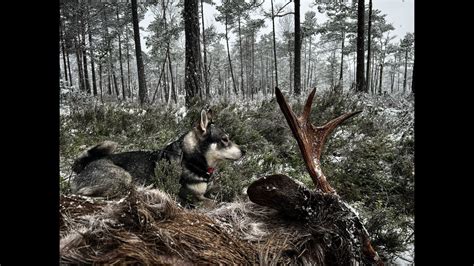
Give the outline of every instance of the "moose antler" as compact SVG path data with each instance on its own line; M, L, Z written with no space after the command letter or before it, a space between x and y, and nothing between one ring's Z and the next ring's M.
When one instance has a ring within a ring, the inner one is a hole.
M248 187L247 192L250 200L257 204L273 208L288 217L299 220L303 217L309 219L310 223L316 224L327 219L326 215L321 216L320 213L334 213L333 218L337 217L333 224L332 230L347 232L351 231L351 241L357 239L363 254L362 261L378 265L385 265L371 245L369 234L358 217L348 205L341 200L335 191L329 184L321 169L320 162L321 153L327 136L341 123L362 111L358 111L344 114L318 127L311 124L310 119L311 107L315 93L315 89L309 94L301 116L297 117L286 101L279 88L275 88L277 101L297 141L308 171L315 185L321 191L313 191L297 183L289 177L281 174L266 176L255 181ZM319 234L311 227L309 231L313 234ZM359 252L353 251L354 256Z
M327 136L341 123L351 117L361 112L362 111L357 111L344 114L328 122L324 125L318 127L311 124L310 119L311 107L316 89L313 90L308 97L301 116L297 117L285 99L279 88L275 87L277 101L290 127L293 134L297 141L308 171L316 187L321 189L323 192L336 194L336 191L331 187L321 169L320 162L321 153Z

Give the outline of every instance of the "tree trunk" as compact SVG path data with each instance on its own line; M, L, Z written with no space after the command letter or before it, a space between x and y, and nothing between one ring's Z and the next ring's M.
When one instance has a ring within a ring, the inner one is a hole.
M158 81L156 84L156 87L151 101L150 104L154 104L155 103L156 95L158 95L161 101L161 96L160 98L161 92L159 91L162 78L164 74L164 72L166 65L167 57L166 55L165 59L162 64L161 71L159 72L160 74Z
M377 86L379 66L375 64L375 61L371 68L373 68L371 86L372 90L372 94L376 95L376 90Z
M308 63L308 67L307 65L308 71L307 76L306 87L311 87L310 83L310 79L311 63L311 59L312 61L311 55L312 57L311 53L312 49L311 48L312 41L312 37L310 34L309 39L309 48Z
M343 75L343 71L344 55L344 51L345 37L345 33L346 32L342 31L342 36L341 53L341 59L340 68L339 83L342 89Z
M356 87L356 91L361 92L368 92L368 87L365 86L364 77L364 29L365 5L364 0L358 0L358 10L357 33L357 54Z
M335 72L336 54L336 49L333 49L331 62L330 67L331 65L331 89L334 90L335 90Z
M303 65L302 73L303 71L302 78L302 90L305 91L307 87L306 85L306 81L307 65L307 41L304 37L303 40L303 46L302 48L304 52Z
M210 90L213 86L212 85L214 75L215 77L215 72L211 73L211 67L213 64L213 58L211 54L208 58L207 74L208 76L207 86L209 89L209 92L211 96L212 94L217 92L215 88L215 90L213 91ZM176 75L177 75L177 70L175 71ZM218 91L220 89L218 88L217 88ZM177 80L177 77L176 78Z
M177 104L177 97L175 85L173 75L172 65L171 60L170 53L170 45L168 41L168 59L169 71L171 78L171 96L175 104ZM206 93L208 93L207 91Z
M263 54L263 50L261 47L260 56L260 92L261 90L263 94L264 92L265 81L264 78L264 71Z
M225 19L225 34L227 51L229 66L231 74L232 81L234 92L237 96L238 94L237 88L235 82L235 81L232 64L230 53L229 45L228 30L228 18L226 14Z
M115 74L115 68L111 60L111 67L113 79L115 91L117 98L117 100L121 100L119 98L119 89L116 75Z
M288 47L287 47L289 55L289 90L290 92L293 91L293 79L294 67L293 56L291 46L291 40L289 36L288 39Z
M170 40L168 40L166 51L166 54L168 58L168 62L169 70L171 81L171 97L173 100L176 105L178 103L178 99L176 93L176 89L174 83L173 71L173 67L171 63L171 53ZM165 29L167 29L166 14L166 7L163 1L163 16L165 24ZM206 87L206 98L209 94L209 88ZM203 40L205 43L204 36L204 17L203 20ZM204 58L206 58L206 46L204 46ZM201 10L202 8L202 0L201 1ZM203 85L206 85L206 81L205 79L205 84ZM205 74L206 70L204 70ZM202 13L201 13L201 14L205 15Z
M228 73L227 69L224 69L224 96L224 100L227 100L230 89L228 87L228 81L227 83L228 76L227 78Z
M92 34L90 18L90 8L87 8L88 26L88 35L90 50L91 70L92 75L92 79L93 95L96 96L97 96L97 87L96 82L97 84L95 70L94 54L92 44Z
M372 15L372 0L369 0L369 11L368 26L368 30L367 39L368 37L367 44L368 44L367 51L367 61L366 78L367 86L368 88L372 88L370 73L371 73L370 70L371 63L370 65L371 59L371 35Z
M139 26L137 10L137 0L131 0L132 6L132 17L134 36L135 47L137 66L138 77L139 93L139 101L140 105L144 105L148 102L146 82L145 74L142 56L140 40Z
M380 72L379 76L378 91L379 95L383 94L382 93L382 85L383 69L383 64L384 63L380 64Z
M375 54L372 59L371 68L370 86L370 90L372 94L375 94L374 85L376 79L375 74L376 76L377 70L375 68ZM369 84L369 81L367 81L367 84Z
M130 67L130 63L129 44L129 40L128 29L126 29L126 50L127 68L127 79L128 97L132 100L133 100L133 96L131 90L131 80Z
M126 100L125 84L124 79L123 69L122 56L122 49L121 34L121 30L119 29L117 29L118 43L119 59L120 75L122 91L122 96L123 100ZM119 8L117 5L116 12L117 25L120 25L119 12Z
M107 89L108 89L107 91L108 95L112 95L112 87L110 70L110 65L108 65L107 70Z
M405 64L404 73L403 90L404 95L406 91L407 77L407 72L408 56L408 48L406 48L405 53Z
M249 43L248 36L246 41L247 43L247 47L245 48L246 52L246 56L247 58L245 60L246 64L245 68L246 78L246 82L245 80L247 91L247 97L252 99L253 100L252 94L253 92L253 85L251 73L252 63L252 54L251 48L248 47ZM250 50L250 51L248 50L249 48Z
M399 71L401 59L401 55L398 55L398 64L396 65L397 81L397 92L401 91L400 90L399 86L400 84L400 71Z
M65 43L66 39L65 34L65 29L63 24L61 22L60 28L61 32L60 33L60 38L62 38L63 44L62 43L63 55L64 64L65 71L66 81L69 81L69 86L73 86L72 80L72 76L70 66L69 51L66 47Z
M269 78L268 74L268 70L270 66L269 65L268 58L265 58L265 66L264 70L265 74L264 83L264 88L263 92L264 98L266 98L268 83Z
M392 95L394 91L395 71L396 73L397 58L395 54L394 59L394 65L392 67L391 80L391 84L390 89L391 87L390 91Z
M86 27L84 11L83 9L85 8L85 3L83 3L83 8L81 8L81 13L80 11L81 17L81 27L82 43L81 47L83 59L84 77L85 86L86 92L87 94L91 94L91 88L90 86L88 72L87 59L86 38L85 27Z
M90 51L91 67L92 79L93 95L96 96L97 96L97 87L96 82L97 84L96 78L95 67L94 56L92 46L90 47ZM89 31L89 42L91 45L92 39L91 34Z
M201 75L202 71L200 59L201 58L200 47L200 38L198 1L188 0L184 0L184 12L185 38L185 81L186 101L186 105L189 107L192 103L194 98L197 97L202 98L201 85Z
M119 92L117 86L117 82L115 72L115 68L113 64L112 57L112 48L110 44L110 39L108 42L108 50L107 52L108 56L107 61L108 59L108 66L109 84L110 88L109 89L109 94L112 94L112 86L114 91L116 96L117 96L117 101L119 98ZM113 86L112 84L113 81Z
M254 83L255 83L255 35L254 37L255 33L253 32L252 31L251 48L251 80L250 85L252 89L252 100L254 95L257 92L256 87Z
M165 69L168 56L166 54L165 59L162 64L160 74L155 91L152 98L151 103L152 105L155 101L155 98L159 89L160 85ZM169 52L169 50L167 50L167 54Z
M85 87L83 74L82 61L81 57L79 44L78 39L77 41L78 36L75 36L74 39L75 48L76 52L76 58L78 69L78 79L79 87L80 91L85 91Z
M168 70L166 69L165 68L163 81L164 83L163 89L165 101L167 105L169 104L170 100L169 86L168 75Z
M61 22L60 29L60 38L62 54L63 62L63 66L64 74L66 82L67 85L69 80L68 76L67 69L66 55L65 46L64 42L65 42L63 34L62 24Z
M102 65L99 60L99 82L100 98L102 102L103 100L103 95L102 80Z
M277 62L276 43L276 38L275 27L275 23L274 19L275 19L274 15L274 11L273 0L271 0L272 27L273 43L273 53L274 57L275 73L275 87L278 87L278 71Z
M294 21L295 30L294 47L294 65L295 63L294 70L294 91L295 95L299 96L301 93L301 39L300 16L300 0L295 0L294 3L295 12Z
M413 61L412 72L412 80L411 87L411 91L414 95L415 91L415 87L414 85L415 85L414 81L415 77L415 61Z
M242 97L245 98L245 93L243 83L243 64L242 47L241 28L241 18L239 14L238 19L238 30L239 48L240 66L240 89L242 93Z
M354 54L352 60L353 58L353 83L356 84L356 74L357 76L356 69L356 54Z
M73 83L71 69L71 65L69 55L69 51L66 51L67 64L67 68L69 77L69 80L70 86L73 86Z
M218 73L218 80L219 86L217 86L219 94L219 96L222 96L223 92L222 91L223 84L221 83L223 83L222 79L221 70L220 68L216 68L216 69ZM225 87L224 90L225 92Z
M394 83L395 77L395 73L392 73L391 76L391 82L390 89L390 93L393 94Z
M272 92L275 86L275 82L273 72L272 70L271 81L271 85L270 89ZM276 65L272 62L274 61L273 54L270 56L271 60L271 65Z
M103 22L104 32L105 33L103 37L104 40L107 40L107 47L104 56L106 61L104 63L106 64L107 68L107 93L108 95L112 95L111 81L110 78L110 62L109 58L110 58L109 54L111 53L110 40L107 39L109 34L107 24L108 21L106 11L107 10L104 5L104 7L102 10L102 15L104 23ZM103 58L99 59L102 60L102 59Z
M376 87L375 81L377 80L377 76L376 78L378 72L376 71L378 70L376 65L375 64L375 53L372 59L371 71L370 82L370 92L371 90L372 94L375 94L375 85ZM366 82L369 83L369 81Z
M203 65L204 83L206 95L206 98L210 97L209 85L208 76L207 56L207 51L205 33L204 15L203 8L203 0L201 0L201 12L202 30L203 50Z
M179 88L180 88L178 84L179 84L178 73L179 73L178 70L179 61L175 63L174 79L175 87L176 100L177 102L177 98L180 92Z

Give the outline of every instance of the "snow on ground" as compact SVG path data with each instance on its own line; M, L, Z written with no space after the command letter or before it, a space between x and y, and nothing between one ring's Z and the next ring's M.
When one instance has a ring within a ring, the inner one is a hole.
M391 263L391 264L400 265L414 265L414 246L415 245L411 244L408 246L408 250L398 255L398 257L394 259Z

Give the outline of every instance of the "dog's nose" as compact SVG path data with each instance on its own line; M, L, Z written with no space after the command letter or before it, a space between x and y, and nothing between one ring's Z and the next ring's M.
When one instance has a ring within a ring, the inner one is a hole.
M243 157L246 153L246 151L242 149L241 150L241 154Z

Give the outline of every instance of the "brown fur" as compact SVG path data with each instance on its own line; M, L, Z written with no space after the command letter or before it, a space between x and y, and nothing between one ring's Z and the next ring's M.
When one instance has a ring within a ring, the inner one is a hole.
M338 230L335 224L345 217L341 213L335 212L330 202L327 210L321 209L321 216L319 224L309 224L304 220L294 220L283 217L277 211L247 201L222 204L210 210L190 210L180 207L171 197L157 189L139 188L133 191L124 199L112 201L94 200L93 205L87 205L84 212L70 212L72 205L83 205L83 201L63 195L61 199L61 212L62 222L60 250L62 263L111 263L168 264L266 264L305 264L330 265L360 261L357 254L350 252L359 248L352 236Z

